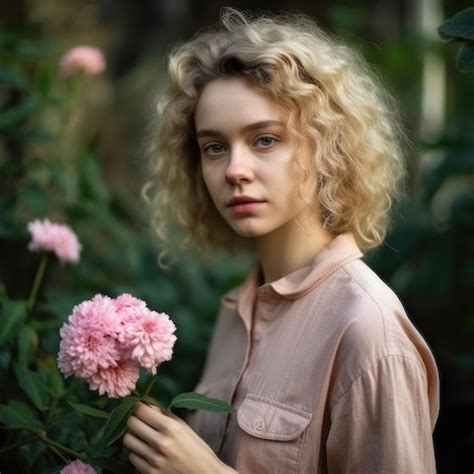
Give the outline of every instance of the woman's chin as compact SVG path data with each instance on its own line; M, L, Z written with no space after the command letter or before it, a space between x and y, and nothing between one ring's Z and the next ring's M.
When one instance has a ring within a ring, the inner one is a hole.
M254 227L237 226L233 226L234 231L241 237L248 238L256 238L261 237L267 233L263 230L261 229L257 229Z

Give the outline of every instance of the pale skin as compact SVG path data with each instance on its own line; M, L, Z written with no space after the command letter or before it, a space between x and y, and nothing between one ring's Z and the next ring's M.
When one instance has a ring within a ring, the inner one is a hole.
M199 98L195 112L195 126L201 157L201 169L206 186L216 207L224 219L240 236L255 239L257 246L265 283L276 280L308 264L314 257L333 237L323 229L313 205L309 206L298 194L298 188L311 200L313 187L311 181L302 187L302 174L294 161L295 143L286 125L286 113L276 104L247 85L243 79L233 77L211 81L205 86ZM140 473L187 474L204 474L238 472L222 462L205 442L182 420L174 415L167 416L159 410L139 403L128 421L128 430L122 443L130 450L130 461ZM236 215L227 205L231 198L242 195L258 199L262 203L254 213L247 215ZM310 160L309 147L299 151L308 154L305 159Z
M221 474L237 472L221 462L208 445L181 419L173 414L167 416L156 406L152 407L139 402L135 407L133 415L129 417L127 424L128 429L123 439L123 445L130 450L129 459L138 472L146 474L185 474L189 473L202 474Z

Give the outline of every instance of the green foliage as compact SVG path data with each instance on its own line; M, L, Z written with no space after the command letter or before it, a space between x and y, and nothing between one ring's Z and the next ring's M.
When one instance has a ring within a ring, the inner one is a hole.
M14 371L19 385L32 401L36 408L42 411L46 410L49 402L49 397L42 375L41 371L33 371L20 364L14 364Z
M120 403L112 412L104 428L102 437L98 445L100 450L99 452L111 444L125 432L127 419L133 407L138 400L136 397L128 397L123 399Z
M6 427L14 429L35 430L39 430L43 428L42 424L30 407L25 403L15 400L11 400L5 405L0 405L0 420Z
M241 276L244 262L234 268L206 268L192 255L166 273L157 266L157 251L153 246L147 216L138 197L120 189L113 189L104 178L100 156L100 132L87 119L86 84L94 78L64 78L58 74L56 50L50 45L25 39L20 32L0 35L0 78L6 86L6 105L0 113L0 138L4 144L0 177L0 242L13 246L12 254L0 262L4 282L0 284L0 382L5 389L0 394L0 422L6 430L0 430L0 453L6 464L16 472L58 472L64 464L77 458L87 459L100 472L133 472L120 441L126 426L126 421L137 398L132 396L121 401L107 400L88 390L82 381L64 378L58 369L56 359L59 343L59 329L76 304L99 293L115 296L126 291L145 300L151 308L168 313L176 324L178 341L175 347L173 361L160 367L160 376L155 379L144 373L137 388L140 393L148 393L146 400L163 406L178 393L187 391L198 381L218 304L218 295L235 284ZM27 249L28 239L26 225L30 220L44 217L68 223L79 236L83 249L79 265L60 265L51 257L35 305L26 305L40 261ZM22 280L14 278L22 267Z
M225 412L233 412L233 407L224 401L210 398L195 392L181 393L172 399L168 408L175 406L176 407L192 409L204 409L208 411Z
M0 316L2 323L0 326L0 349L14 335L16 330L26 318L26 303L21 301L11 301L4 297L0 303Z
M68 402L69 405L77 411L86 415L92 416L93 417L100 418L108 420L109 418L109 413L105 412L105 411L90 407L91 406L80 404L81 403Z
M470 72L474 71L474 6L463 10L459 12L451 18L445 21L438 29L439 35L444 39L451 42L462 42L463 44L458 52L457 65L461 72Z

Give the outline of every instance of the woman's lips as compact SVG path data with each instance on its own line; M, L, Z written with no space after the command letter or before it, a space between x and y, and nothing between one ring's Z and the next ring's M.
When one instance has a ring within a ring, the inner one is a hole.
M231 211L235 214L240 215L252 214L256 212L264 203L263 201L253 201L249 202L243 202L228 206Z

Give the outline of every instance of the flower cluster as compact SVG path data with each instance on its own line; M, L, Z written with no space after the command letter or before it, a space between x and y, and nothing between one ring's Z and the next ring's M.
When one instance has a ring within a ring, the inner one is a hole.
M96 474L96 470L90 465L79 460L77 460L73 462L64 467L60 472L60 474Z
M58 356L58 364L61 371L66 377L74 375L88 382L91 389L112 398L127 396L135 388L139 375L139 366L155 375L157 367L160 363L171 359L176 338L174 334L176 327L167 314L150 310L143 301L128 294L123 294L114 299L101 295L96 295L93 299L85 301L74 307L71 314L60 330L61 341Z
M81 246L76 235L67 225L52 223L47 218L42 220L36 219L28 224L28 229L31 234L32 239L28 247L30 251L51 251L55 253L59 260L66 262L78 262L80 257Z
M104 57L101 51L97 48L89 46L77 46L68 51L61 59L60 66L62 73L66 76L82 73L89 75L95 75L100 73L105 69L106 65Z

